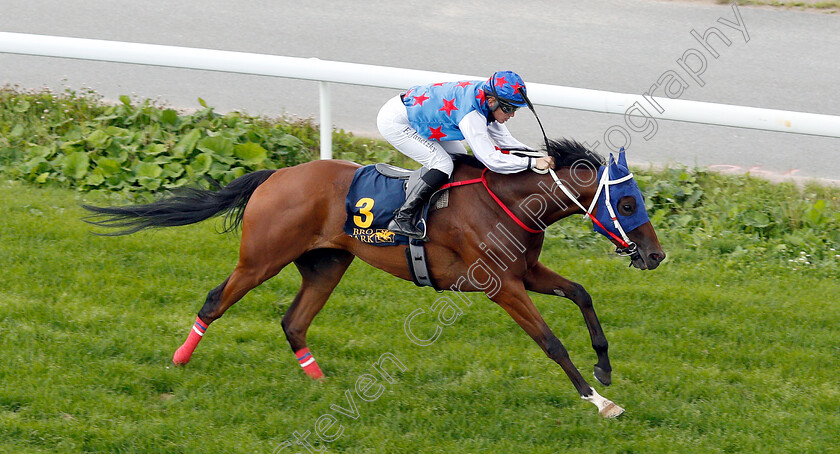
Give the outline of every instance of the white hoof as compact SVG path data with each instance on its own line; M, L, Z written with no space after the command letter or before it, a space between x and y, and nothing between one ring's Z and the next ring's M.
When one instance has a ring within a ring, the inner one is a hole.
M602 417L609 418L613 418L617 417L623 413L624 409L617 405L612 402L608 401L608 403L606 407L600 410L599 409L599 413Z
M604 398L598 394L595 390L590 388L592 394L589 396L582 396L582 399L589 401L598 407L599 413L602 417L609 418L614 418L620 415L624 412L624 409L611 401Z

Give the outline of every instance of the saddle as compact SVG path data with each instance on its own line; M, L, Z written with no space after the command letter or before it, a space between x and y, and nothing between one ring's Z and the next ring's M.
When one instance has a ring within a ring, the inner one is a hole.
M424 166L416 170L412 170L384 163L374 164L375 170L385 177L404 181L403 186L404 190L412 185L428 171ZM430 211L448 207L448 197L449 193L448 189L442 189L434 193L425 207L420 213L421 219L415 219L418 221L424 220L426 214Z
M374 165L375 170L381 174L387 177L402 180L406 180L410 178L412 174L419 172L417 171L403 168L384 163L378 163ZM419 169L423 171L423 168Z
M426 262L425 250L423 241L396 234L386 228L393 216L395 211L405 202L407 185L422 177L427 169L410 170L382 163L364 166L356 171L345 201L347 216L343 231L348 235L367 244L382 246L408 245L406 256L413 281L419 286L430 286L438 290L431 279ZM434 194L419 215L419 221L424 222L429 210L448 207L448 188Z

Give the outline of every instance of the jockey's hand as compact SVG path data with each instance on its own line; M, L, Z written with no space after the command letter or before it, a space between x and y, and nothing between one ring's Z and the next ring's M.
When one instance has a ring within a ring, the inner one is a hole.
M549 156L541 157L536 158L535 167L538 170L546 170L550 168L553 169L555 162L553 157Z

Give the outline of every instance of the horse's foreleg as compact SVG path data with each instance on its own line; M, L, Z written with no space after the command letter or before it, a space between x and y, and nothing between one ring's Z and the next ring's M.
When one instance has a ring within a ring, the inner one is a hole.
M552 360L558 363L570 379L582 398L596 405L601 416L608 417L615 417L621 414L624 410L610 401L600 396L585 380L572 362L566 349L561 342L553 333L544 321L536 307L529 297L522 284L516 285L511 283L503 287L508 289L501 291L492 298L499 305L530 335Z
M301 288L283 318L282 326L292 350L298 359L305 373L314 380L322 378L323 374L313 357L306 344L306 333L315 316L323 307L328 298L355 257L347 251L329 249L322 249L308 252L294 261L302 276Z
M561 276L538 261L534 266L527 271L524 281L527 290L545 294L562 296L571 300L580 308L589 332L593 348L597 355L598 361L594 367L594 375L599 382L606 386L611 385L611 367L608 354L608 342L593 306L591 297L582 285L571 281Z

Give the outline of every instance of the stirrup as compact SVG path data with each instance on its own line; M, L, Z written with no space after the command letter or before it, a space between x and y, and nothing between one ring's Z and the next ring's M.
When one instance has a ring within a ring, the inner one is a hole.
M404 229L402 224L395 219L388 224L388 229L397 234L421 240L426 240L427 229L425 219L421 220L416 226L409 223L412 229L410 232ZM418 226L422 223L422 229Z

